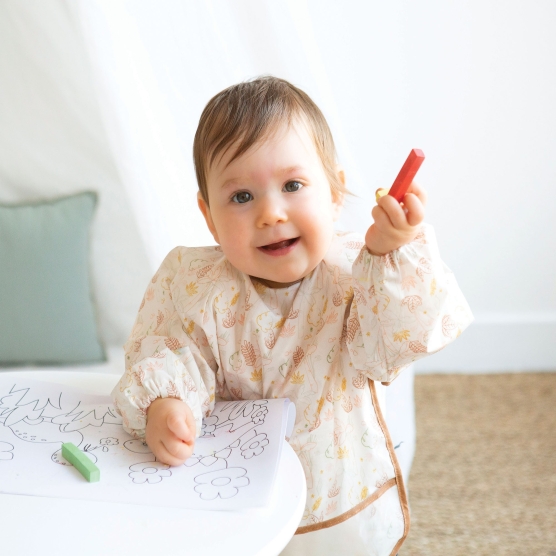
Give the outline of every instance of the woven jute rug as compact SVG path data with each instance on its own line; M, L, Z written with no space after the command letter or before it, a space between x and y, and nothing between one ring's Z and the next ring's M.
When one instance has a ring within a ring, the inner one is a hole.
M556 556L556 373L493 374L485 375L420 375L415 378L417 425L417 448L409 482L409 497L411 512L411 531L400 552L400 556Z

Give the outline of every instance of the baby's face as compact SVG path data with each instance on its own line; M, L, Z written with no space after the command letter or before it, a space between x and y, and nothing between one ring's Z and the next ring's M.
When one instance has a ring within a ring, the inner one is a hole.
M284 126L269 138L256 144L245 153L226 166L233 153L229 151L220 161L209 169L207 180L210 208L199 195L199 206L215 239L232 265L241 271L260 280L270 286L287 285L302 279L320 263L329 248L333 233L333 224L339 215L341 204L333 200L330 185L312 139L304 125L298 123L288 128Z

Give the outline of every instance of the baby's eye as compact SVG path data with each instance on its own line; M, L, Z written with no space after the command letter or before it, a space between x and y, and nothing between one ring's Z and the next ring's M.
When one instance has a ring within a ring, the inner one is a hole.
M253 199L252 195L248 192L243 191L237 193L233 195L231 199L233 202L243 204Z
M292 182L288 182L284 187L285 192L295 192L300 190L303 186L300 182L294 181L290 181Z

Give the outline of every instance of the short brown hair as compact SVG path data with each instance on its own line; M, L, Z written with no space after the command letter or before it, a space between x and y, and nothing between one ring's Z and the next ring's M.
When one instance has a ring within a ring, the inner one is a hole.
M331 132L322 112L306 93L285 80L271 76L263 76L231 86L214 96L208 103L202 113L194 139L193 154L198 186L204 200L208 204L207 176L209 167L233 145L237 143L237 148L230 162L242 155L258 141L262 139L281 124L286 123L290 125L295 118L301 116L307 123L330 184L334 200L339 200L348 192L339 177L336 166L336 151Z

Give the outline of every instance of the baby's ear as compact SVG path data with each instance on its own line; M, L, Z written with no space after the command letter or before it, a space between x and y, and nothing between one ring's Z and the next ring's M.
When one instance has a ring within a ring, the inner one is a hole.
M343 194L337 194L337 197L340 197L338 201L334 201L333 204L334 204L333 211L333 221L336 222L339 218L341 214L343 207Z
M336 189L332 191L333 199L334 209L333 216L335 222L339 217L344 204L345 196L344 192ZM336 170L338 178L344 189L346 181L345 176L345 172L341 166L337 165Z
M219 244L218 235L210 212L210 208L208 204L203 197L200 191L197 194L198 206L204 217L208 228L212 235L215 241Z

